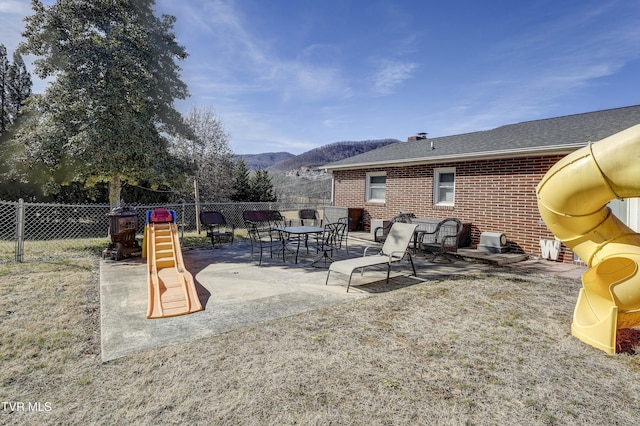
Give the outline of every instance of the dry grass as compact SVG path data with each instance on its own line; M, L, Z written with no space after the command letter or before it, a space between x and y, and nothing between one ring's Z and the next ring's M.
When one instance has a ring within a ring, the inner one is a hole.
M98 281L96 257L86 257L67 262L0 265L0 394L5 402L39 403L40 413L0 408L0 424L227 424L231 425L334 424L636 424L640 422L640 364L638 356L625 353L609 356L571 337L569 328L580 282L532 273L524 276L504 270L421 284L330 308L254 326L186 344L133 355L104 364L99 357Z

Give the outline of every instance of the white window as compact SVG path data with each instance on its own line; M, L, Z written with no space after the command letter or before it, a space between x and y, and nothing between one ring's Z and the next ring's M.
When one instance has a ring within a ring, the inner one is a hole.
M386 192L386 172L376 172L374 173L367 173L366 190L366 201L371 202L385 202Z
M455 168L444 168L434 170L434 204L452 206L454 205L455 173Z

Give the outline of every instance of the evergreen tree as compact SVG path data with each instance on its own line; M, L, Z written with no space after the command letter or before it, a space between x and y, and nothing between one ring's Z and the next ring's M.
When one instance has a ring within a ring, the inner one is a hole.
M19 52L15 51L13 55L13 62L9 71L9 79L10 83L9 92L9 103L10 101L14 122L20 113L23 102L31 95L32 89L32 81L30 73L27 70L22 57Z
M167 15L157 18L153 12L155 0L59 0L51 6L44 6L40 0L32 0L33 15L26 18L25 40L19 51L39 56L34 62L34 71L41 79L54 78L42 97L37 97L32 106L34 119L21 135L32 160L47 164L52 173L66 166L76 175L72 178L109 182L109 200L111 205L119 205L122 179L139 180L157 184L173 181L183 170L169 151L169 144L165 135L188 135L188 129L174 105L174 99L185 99L188 95L187 86L181 81L176 61L185 59L188 53L176 41L173 29L175 17Z
M250 184L249 171L243 159L239 158L236 164L232 188L231 201L242 202L252 201L252 193Z
M262 202L273 202L277 201L277 197L275 196L272 182L267 170L261 169L256 171L250 180L251 196L251 201Z
M9 125L11 117L11 105L9 100L10 92L10 75L9 77L10 64L8 60L6 47L2 44L0 44L0 134L4 133Z

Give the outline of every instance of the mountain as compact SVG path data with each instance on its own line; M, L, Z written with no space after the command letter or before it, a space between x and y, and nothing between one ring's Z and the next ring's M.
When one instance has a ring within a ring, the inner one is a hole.
M278 152L274 153L248 154L239 155L235 157L241 157L244 161L248 169L250 170L267 169L271 167L275 164L279 162L285 161L290 158L295 157L295 155L287 152Z
M349 141L337 142L311 150L299 155L286 158L272 165L269 169L278 172L284 172L303 169L315 169L326 164L363 153L378 148L401 141L394 139L381 139L383 140Z
M319 205L331 203L332 185L331 175L319 169L323 165L359 154L391 144L401 142L394 139L385 139L383 140L353 141L338 142L327 145L284 160L275 164L269 169L275 191L279 201L301 203L307 203Z

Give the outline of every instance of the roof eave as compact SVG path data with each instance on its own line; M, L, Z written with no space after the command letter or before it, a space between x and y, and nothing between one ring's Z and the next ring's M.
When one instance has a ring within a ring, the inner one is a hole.
M550 146L531 148L526 151L522 151L522 149L502 150L498 151L458 154L428 157L393 160L376 161L370 162L344 164L332 166L331 164L319 167L327 171L359 169L381 167L400 167L438 163L448 163L468 161L489 160L508 158L537 157L549 155L565 155L574 151L587 145L585 142L580 144Z

